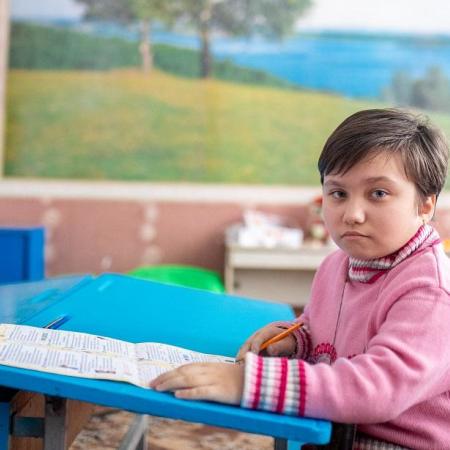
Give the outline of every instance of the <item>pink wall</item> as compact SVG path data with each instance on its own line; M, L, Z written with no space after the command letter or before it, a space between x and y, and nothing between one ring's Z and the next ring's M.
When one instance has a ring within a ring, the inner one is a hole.
M11 193L0 192L0 226L33 226L42 225L46 227L46 267L48 276L71 273L99 273L105 271L123 272L138 266L154 264L171 263L190 264L222 271L224 258L224 232L227 226L240 220L243 211L248 206L290 217L301 227L306 221L307 202L312 198L309 190L295 202L287 198L268 195L266 191L258 192L250 198L231 192L215 201L210 198L189 200L159 199L153 198L148 200L143 196L114 199L112 194L102 198L87 198L84 194L79 196L62 188L52 195L32 191L25 193L10 189ZM438 209L435 224L443 237L450 237L450 206Z
M71 273L99 273L105 271L123 272L138 266L168 263L190 264L212 269L222 272L224 257L224 234L226 227L239 220L245 207L237 202L192 202L127 200L72 198L52 198L37 196L30 198L0 196L0 226L44 226L46 230L46 276ZM305 207L298 205L263 205L257 209L298 218L297 224L302 225Z

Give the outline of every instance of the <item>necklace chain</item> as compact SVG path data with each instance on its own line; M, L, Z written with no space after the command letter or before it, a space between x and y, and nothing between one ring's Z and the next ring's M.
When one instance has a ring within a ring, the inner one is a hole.
M344 282L339 305L338 316L337 316L335 329L332 344L335 349L336 347L336 339L339 326L340 322L341 314L343 305L343 301L347 282Z

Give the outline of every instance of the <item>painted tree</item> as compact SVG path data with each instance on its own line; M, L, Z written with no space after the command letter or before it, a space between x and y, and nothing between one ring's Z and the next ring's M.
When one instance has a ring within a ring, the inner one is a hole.
M178 0L75 0L79 3L85 5L85 18L90 19L96 19L109 20L125 24L129 24L139 22L140 26L140 38L139 49L142 59L142 68L145 73L149 73L153 68L153 54L151 38L151 26L154 21L158 21L167 24L172 24L176 19L180 11Z
M441 67L435 66L429 68L422 78L415 81L412 86L410 104L416 107L436 111L450 111L450 83L444 71Z
M86 6L85 17L118 21L124 23L140 22L141 31L140 48L144 72L149 72L153 65L153 55L151 43L151 25L153 21L159 21L169 25L178 21L189 24L198 32L201 43L201 75L206 78L210 76L212 67L211 42L211 35L213 31L223 32L235 36L244 36L254 34L276 37L282 37L291 32L297 20L310 4L312 0L75 0Z
M211 42L211 34L214 30L237 36L246 36L254 34L280 38L292 31L297 20L310 4L312 0L178 0L181 6L180 15L197 30L201 43L201 75L206 78L210 76L212 67Z

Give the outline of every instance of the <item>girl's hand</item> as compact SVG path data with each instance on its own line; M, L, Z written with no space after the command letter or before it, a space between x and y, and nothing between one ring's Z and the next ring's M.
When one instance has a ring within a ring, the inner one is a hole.
M209 400L223 403L234 404L240 404L243 390L244 380L244 365L224 363L193 363L184 365L163 374L151 381L150 387L158 391L173 391L176 398L186 399Z
M269 339L283 332L285 328L283 328L277 325L270 324L258 330L246 340L240 349L236 357L237 360L243 360L247 352L251 352L257 354L260 352L260 348L263 343ZM295 351L296 347L296 343L295 339L291 334L281 340L268 346L265 351L268 356L291 356Z

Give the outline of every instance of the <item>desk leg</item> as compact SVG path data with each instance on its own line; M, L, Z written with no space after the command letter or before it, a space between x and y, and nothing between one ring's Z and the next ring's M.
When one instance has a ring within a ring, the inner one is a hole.
M10 432L9 428L10 420L10 403L2 401L0 404L0 449L9 449L10 441Z
M67 413L66 408L67 404L67 400L59 397L46 397L45 402L45 422L44 445L44 450L63 450L67 448L66 443L67 417Z
M274 438L274 450L287 450L288 448L288 443L286 439L282 438Z
M17 392L15 389L1 387L0 390L0 449L9 449L11 444L10 440L11 430L11 416L12 412L11 403L13 399Z
M136 415L126 434L119 447L118 450L147 450L146 437L148 426L148 417L145 415Z

